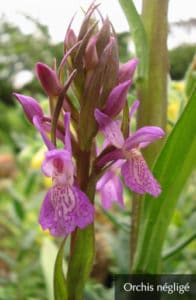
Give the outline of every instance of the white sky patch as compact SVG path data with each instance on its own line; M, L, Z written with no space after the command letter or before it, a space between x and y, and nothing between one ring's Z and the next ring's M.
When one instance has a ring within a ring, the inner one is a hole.
M14 78L13 79L13 86L15 89L19 89L23 87L25 84L30 83L33 77L33 76L32 72L31 72L27 70L22 70L24 71L21 71L15 74Z
M93 0L55 0L51 1L45 0L6 0L1 2L0 9L0 16L5 15L9 20L18 25L24 33L32 33L34 29L32 22L28 21L22 14L29 15L36 19L44 25L48 26L50 34L54 42L58 42L64 39L65 32L72 16L77 12L74 24L76 31L79 27L83 16L79 7L87 8L92 1ZM101 3L100 10L104 16L108 15L117 32L128 31L129 29L128 25L121 8L118 0L97 0L97 3ZM173 22L181 20L187 20L195 17L195 0L169 0L169 13L168 17L170 22ZM168 43L171 48L172 45L178 44L183 38L187 39L191 42L196 42L195 35L190 34L188 37L183 37L181 31L179 35L173 36L173 43L171 37ZM136 6L139 12L141 12L142 0L134 0Z

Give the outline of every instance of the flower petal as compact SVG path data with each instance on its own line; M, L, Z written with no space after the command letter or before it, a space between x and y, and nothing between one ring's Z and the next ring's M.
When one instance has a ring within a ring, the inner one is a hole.
M51 188L47 193L45 197L40 210L39 221L40 224L43 230L49 229L53 224L54 223L54 219L55 211L51 201Z
M124 155L121 149L118 149L114 150L102 156L101 157L98 161L97 164L99 167L103 167L105 165L109 162L114 161L118 161L123 159L124 157Z
M150 126L146 126L139 129L125 141L125 145L124 146L126 151L128 151L139 146L141 145L139 144L145 143L142 145L146 145L164 136L164 132L160 127Z
M43 121L42 124L42 129L45 131L43 132L51 133L51 127L52 127L50 123ZM65 138L63 133L57 128L56 129L56 137L64 143Z
M47 146L49 150L54 149L55 147L48 137L47 136L47 135L45 131L44 127L42 123L42 119L38 116L36 114L33 118L33 123L40 133L46 146Z
M65 236L69 234L74 231L77 225L76 222L76 217L75 213L77 205L77 199L74 191L72 186L70 185L66 185L64 186L54 186L52 190L52 202L55 208L55 223L54 223L52 228L51 229L51 234L57 236Z
M122 208L124 208L123 197L123 187L121 181L115 172L116 171L110 170L104 174L104 176L102 176L106 178L101 178L98 182L99 192L100 190L101 195L101 199L102 205L105 210L110 209L113 201L117 202Z
M74 166L69 152L65 150L59 150L55 149L49 151L45 153L45 159L43 162L42 167L42 171L45 175L49 177L53 177L57 184L57 182L61 185L68 184L72 184L74 179Z
M31 123L33 123L33 117L37 115L38 117L42 118L43 116L43 112L41 107L37 101L33 98L29 96L21 95L23 94L13 93L14 97L15 96L22 106L26 116Z
M124 164L124 159L119 159L114 163L112 165L104 174L98 181L96 185L96 189L99 190L111 179L112 179L115 173L115 170L120 167Z
M139 63L139 60L136 58L129 60L128 62L120 66L119 73L119 83L126 81L130 79L132 79L133 76L138 63Z
M131 84L131 79L120 84L113 89L109 95L108 100L107 98L106 105L104 111L104 113L111 117L113 117L119 114L123 108L125 104L126 100L126 97Z
M73 186L67 185L63 187L56 185L48 191L41 208L39 221L41 225L44 230L48 228L51 234L58 237L67 235L74 231L77 225L76 222L76 207L77 201L76 196L72 187Z
M109 168L109 170L105 172L103 176L99 179L96 185L96 190L101 191L101 190L107 182L111 179L112 179L113 175L113 173Z
M76 216L76 221L77 225L81 228L83 228L89 225L93 222L94 218L94 213L95 213L93 205L91 203L85 193L84 194L81 190L74 186L73 189L75 193L77 201Z
M131 120L133 116L133 115L138 108L140 104L140 101L139 100L135 100L132 105L129 113L130 121L131 123Z
M118 124L105 114L100 111L99 109L95 109L95 117L99 125L100 129L103 133L105 137L110 143L111 144L118 148L120 148L123 146L124 142L124 138Z
M161 189L160 186L150 171L142 155L136 155L136 156L130 159L126 162L123 165L121 169L122 175L124 177L125 183L132 191L140 194L144 194L145 192L151 195L156 197L161 193Z

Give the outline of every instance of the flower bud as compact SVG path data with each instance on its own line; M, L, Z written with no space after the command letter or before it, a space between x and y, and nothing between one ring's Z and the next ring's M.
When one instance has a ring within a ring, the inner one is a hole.
M97 34L97 41L96 45L98 56L100 57L104 50L106 46L110 43L111 33L111 26L110 22L108 18L106 18L106 19L103 23L102 27L100 29Z
M119 74L119 83L121 83L130 79L132 79L133 76L138 63L139 63L139 60L136 58L135 58L131 60L121 66L120 65Z
M96 66L98 62L98 58L96 46L96 42L97 40L95 36L92 36L85 50L85 66L87 70L92 69Z
M42 63L38 62L35 67L36 74L43 88L48 96L57 96L61 93L62 89L62 86L58 78L56 73L51 68L46 65Z
M43 116L43 112L41 107L35 99L29 96L21 95L23 94L13 93L14 97L15 96L22 106L26 116L31 123L33 124L33 118L35 115L40 117L41 119Z
M116 39L114 37L110 37L110 42L105 49L100 59L100 63L102 67L102 87L100 99L100 107L104 106L105 102L109 95L111 91L118 83L119 62L118 57L118 48Z
M109 95L108 100L107 98L105 109L102 111L106 114L111 117L113 117L119 114L123 108L125 104L126 100L126 96L130 87L131 83L131 79L120 84L113 89Z
M72 29L69 29L66 34L64 42L64 50L66 51L73 47L77 42L77 37L75 33Z

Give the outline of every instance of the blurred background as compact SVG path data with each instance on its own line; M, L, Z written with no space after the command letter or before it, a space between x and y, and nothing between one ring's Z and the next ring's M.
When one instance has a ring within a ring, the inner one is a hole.
M53 299L52 292L52 275L53 265L59 241L49 236L47 232L42 232L37 222L40 205L46 190L52 184L40 172L44 149L36 131L26 120L21 108L12 96L13 91L31 96L38 99L44 109L47 109L47 99L35 77L34 68L35 63L39 61L51 65L55 56L59 62L63 54L63 40L67 26L74 13L78 11L74 21L74 27L77 31L83 16L80 6L86 8L91 1L72 1L68 4L64 1L58 0L54 1L22 0L14 1L8 0L2 2L0 8L0 300L38 300ZM170 132L178 119L190 96L196 77L196 33L195 0L170 0L168 38L169 59L168 90L169 97L168 104L168 132ZM124 196L128 208L124 212L114 205L110 212L104 212L98 205L96 231L96 261L86 291L85 299L89 300L104 299L112 299L112 273L128 273L129 245L130 203L131 194L127 189ZM193 173L180 198L168 233L163 255L162 272L167 273L194 273L196 269L196 234L194 230L196 226L196 174ZM121 10L117 0L101 1L100 9L104 16L108 15L118 33L120 61L124 62L134 56L134 48L125 18ZM136 8L141 11L141 0L135 0ZM130 102L135 97L134 88L129 93ZM181 245L177 251L173 251L175 247ZM69 246L67 242L66 250L67 256ZM183 242L190 236L188 243Z

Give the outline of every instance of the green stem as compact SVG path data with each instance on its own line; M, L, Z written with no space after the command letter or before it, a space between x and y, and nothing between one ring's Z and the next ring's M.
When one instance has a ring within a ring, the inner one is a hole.
M167 22L168 0L159 1L155 0L143 0L142 14L142 18L147 37L149 53L148 61L147 76L138 82L137 88L138 96L141 102L138 112L137 127L139 128L148 125L159 126L164 130L166 130L167 120L167 83L168 65L167 34L168 30L167 26ZM146 148L144 152L145 157L149 164L152 165L157 154L158 154L163 143L163 139Z
M159 126L165 130L167 121L167 75L168 69L167 46L167 20L168 0L159 1L155 0L143 0L142 17L142 21L137 12L132 1L119 0L127 18L135 45L137 55L140 60L137 84L137 90L138 98L141 102L138 113L137 122L137 128L149 125ZM142 196L134 195L133 197L131 227L131 267L137 250L137 242L139 229L141 222L141 212L143 209L143 205ZM159 152L163 142L162 140L145 149L144 154L145 158L150 166L152 166L156 156Z
M70 257L69 260L67 277L67 281L69 300L83 300L83 295L84 287L87 280L91 271L94 258L94 224L90 224L89 226L81 230L77 228L71 237ZM95 182L93 176L91 181L89 177L90 163L90 152L81 150L77 157L77 175L79 186L88 196L92 203L94 199L95 187Z
M89 178L90 160L90 152L88 151L84 151L80 150L78 154L77 165L77 175L78 183L80 187L83 191L86 191L88 183Z
M167 122L167 75L168 69L167 46L167 20L168 0L159 1L155 0L143 0L142 17L143 22L147 38L148 48L148 58L147 75L137 82L137 91L141 104L139 108L137 119L137 128L149 125L159 126L165 130ZM137 241L139 232L139 228L142 221L141 219L141 211L144 212L142 218L145 218L145 214L142 198L143 197L138 195L133 198L133 208L132 215L133 213L132 224L132 240L131 265L133 265L134 256L137 249ZM146 148L143 153L149 165L152 166L153 163L162 146L163 140L161 140Z

